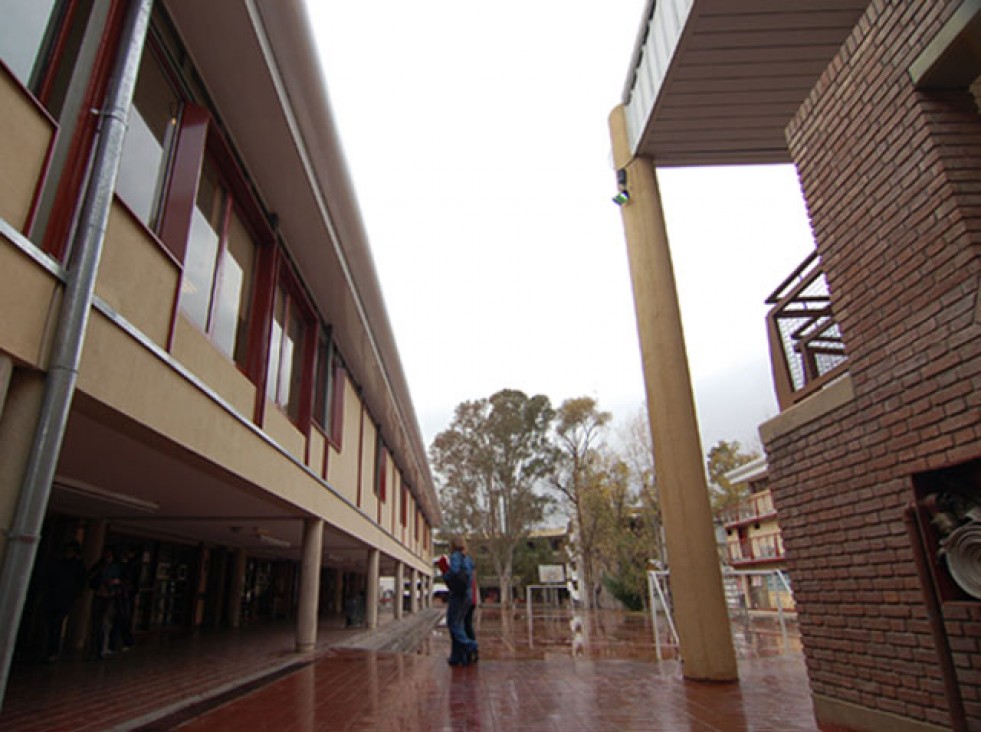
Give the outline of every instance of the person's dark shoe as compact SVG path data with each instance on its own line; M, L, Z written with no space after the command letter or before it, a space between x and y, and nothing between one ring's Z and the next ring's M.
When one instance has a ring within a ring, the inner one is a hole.
M474 649L469 652L468 659L468 664L474 664L478 662L479 658L479 654L477 649Z

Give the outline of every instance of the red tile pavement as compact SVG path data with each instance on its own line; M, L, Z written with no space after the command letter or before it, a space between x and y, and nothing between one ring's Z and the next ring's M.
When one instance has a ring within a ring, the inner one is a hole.
M794 634L785 655L765 655L783 650L783 635L767 624L736 637L741 660L738 684L701 684L683 681L677 661L654 663L650 620L643 615L611 612L572 615L567 611L542 609L529 624L525 612L504 613L484 607L477 616L482 660L474 667L452 668L447 665L448 641L444 627L430 631L414 653L401 654L339 648L353 638L336 627L322 627L318 655L312 660L291 653L292 631L288 624L158 641L102 663L81 661L15 669L0 723L1 730L181 729L186 730L508 730L716 730L816 730L805 671ZM388 625L375 635L402 633L402 626Z
M816 731L801 658L796 655L741 661L739 684L700 684L682 681L676 661L659 666L640 661L586 660L483 660L468 668L449 668L441 654L427 656L336 650L309 665L254 692L175 727L183 731L274 730L281 732L320 730L426 732L430 730L470 730L567 732L574 730L601 732L626 730L703 731L721 730Z

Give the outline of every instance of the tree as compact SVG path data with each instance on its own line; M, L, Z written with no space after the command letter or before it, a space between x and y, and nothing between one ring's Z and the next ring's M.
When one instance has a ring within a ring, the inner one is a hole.
M709 480L709 485L713 514L718 517L724 511L735 506L747 496L745 486L735 486L725 477L727 473L760 457L759 452L754 450L745 451L738 441L729 442L721 440L709 450L706 463Z
M596 457L604 426L608 423L611 417L610 413L599 410L595 399L588 396L565 400L558 409L555 437L559 452L556 474L553 479L553 485L566 499L576 528L575 535L580 558L581 596L584 607L592 607L596 591L599 587L595 541L601 515L592 513L586 507L587 497L597 492L591 483L600 476L590 468Z
M502 603L509 606L511 599L511 579L515 548L544 517L550 499L535 488L553 471L555 451L548 438L554 412L546 395L529 397L520 391L504 389L485 399L464 402L457 406L451 426L437 435L430 449L430 456L434 471L440 479L445 527L448 532L466 534L475 548L485 551L498 577Z
M638 493L638 503L642 510L645 519L650 525L650 538L652 542L650 558L665 563L666 550L663 545L662 518L657 490L652 437L645 405L641 406L620 430L620 440L623 457L630 470L632 484Z

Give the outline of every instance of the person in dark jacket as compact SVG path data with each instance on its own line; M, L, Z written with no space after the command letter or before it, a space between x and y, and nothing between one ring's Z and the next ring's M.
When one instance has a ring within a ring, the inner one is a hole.
M465 666L476 660L478 643L467 636L465 629L465 618L472 601L471 588L473 572L473 564L466 552L466 543L462 537L456 536L450 542L451 554L448 560L444 557L440 567L443 572L443 577L449 591L449 599L446 618L447 626L451 636L451 654L448 660L451 666Z
M85 587L86 571L81 555L81 547L77 541L68 541L63 548L63 553L47 566L43 576L42 610L46 629L46 639L45 658L50 662L54 662L61 655L65 621L72 609L75 601Z

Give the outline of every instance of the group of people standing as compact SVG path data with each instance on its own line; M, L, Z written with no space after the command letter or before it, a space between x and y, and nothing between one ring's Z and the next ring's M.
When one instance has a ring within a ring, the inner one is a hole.
M57 660L62 650L65 622L72 610L76 600L87 585L92 592L89 656L100 659L117 650L126 650L134 644L132 628L135 593L138 580L135 552L128 550L120 557L112 547L106 548L101 559L87 570L81 556L81 547L77 541L68 541L63 548L63 553L44 568L42 576L42 605L45 617L46 631L45 659L51 662Z
M446 621L451 638L451 654L448 661L451 666L465 666L478 662L478 645L473 626L474 611L479 598L473 559L468 552L465 540L461 537L456 536L451 539L450 546L451 553L449 558L441 557L440 568L449 593Z

